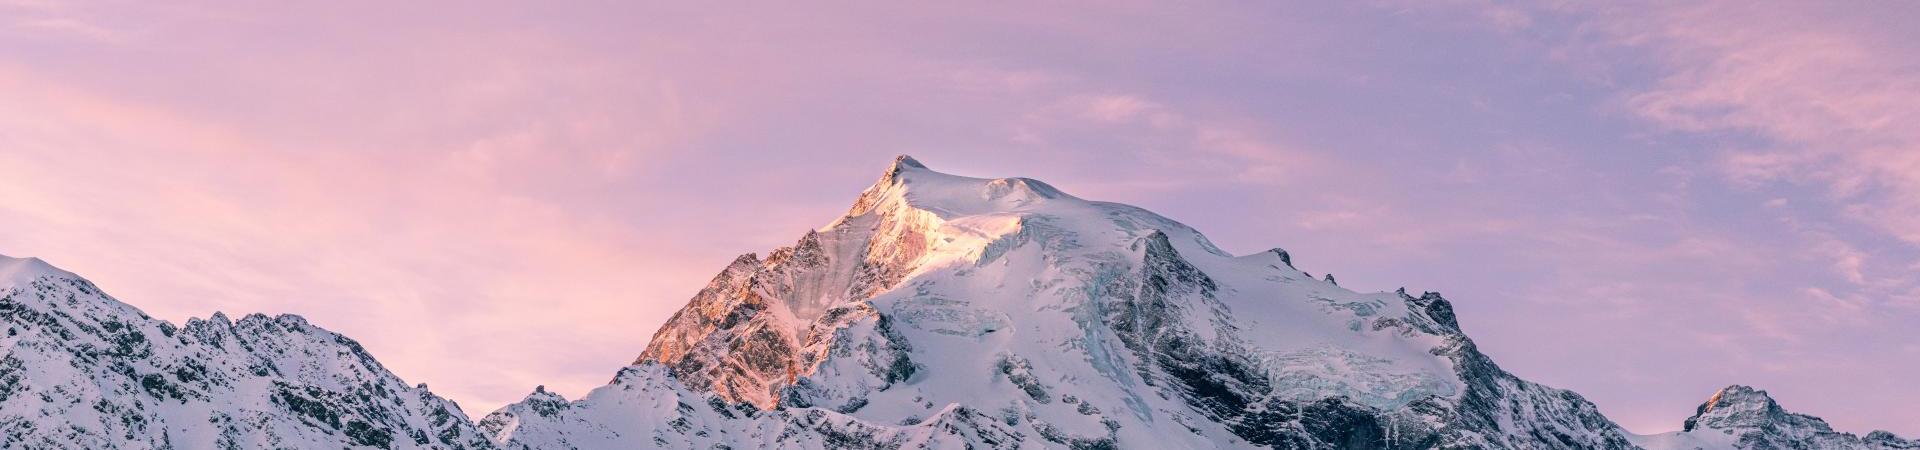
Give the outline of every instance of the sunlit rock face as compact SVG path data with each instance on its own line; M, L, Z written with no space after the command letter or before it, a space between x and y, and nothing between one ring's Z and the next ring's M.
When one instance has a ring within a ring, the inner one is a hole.
M1821 418L1786 411L1764 391L1741 385L1733 385L1717 391L1698 407L1694 415L1685 420L1682 431L1678 432L1636 437L1637 443L1651 450L1682 449L1718 450L1725 449L1747 449L1758 450L1791 449L1821 450L1825 449L1868 450L1913 449L1920 448L1920 441L1905 440L1886 431L1876 431L1862 437L1850 433L1836 432Z
M1219 449L1914 449L1920 445L1882 431L1859 437L1834 431L1818 418L1786 412L1763 392L1735 385L1714 395L1678 433L1630 437L1577 394L1521 380L1478 352L1449 301L1438 293L1355 292L1297 269L1284 249L1230 256L1190 227L1136 207L1079 199L1042 182L1023 178L979 179L942 174L902 156L834 222L800 234L794 245L736 258L699 291L608 384L572 401L542 388L474 423L451 402L399 380L356 343L293 316L195 319L182 326L155 320L72 274L32 259L0 258L0 448L61 449L628 449L639 448L936 449Z
M626 448L651 445L803 448L824 442L858 449L925 445L982 448L1632 448L1625 434L1579 395L1523 381L1493 365L1462 332L1449 301L1438 294L1357 293L1299 271L1282 249L1245 256L1228 255L1190 227L1136 207L1080 199L1038 180L968 178L940 173L902 156L859 196L845 215L764 257L744 255L725 268L658 332L633 365L612 383L563 408L530 408L551 400L537 395L484 421L503 446L522 448Z
M796 385L801 377L811 378L836 347L847 358L863 358L855 363L872 380L863 387L882 389L911 375L915 367L907 359L907 343L893 330L890 321L865 300L894 286L917 266L932 246L928 234L939 224L939 218L926 211L899 206L898 193L905 171L924 169L905 158L874 187L867 190L847 216L822 229L805 233L794 245L772 251L764 262L751 254L738 258L660 329L636 362L656 361L669 367L676 377L694 389L712 392L728 401L749 403L764 409L777 406L783 388ZM856 347L865 350L855 355L847 352Z

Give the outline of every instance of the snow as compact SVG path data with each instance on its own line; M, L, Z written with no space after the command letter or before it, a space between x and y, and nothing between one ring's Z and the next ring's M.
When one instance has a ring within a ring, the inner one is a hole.
M15 258L0 254L0 287L8 287L26 284L42 277L71 278L78 278L78 276L64 270L59 269L38 258L31 257L23 258Z
M1649 450L1735 450L1738 437L1731 433L1717 430L1698 432L1686 432L1678 431L1646 435L1628 435L1634 444Z
M879 206L933 211L943 222L929 230L933 246L918 264L913 292L897 290L870 301L920 326L931 322L927 302L941 302L947 307L931 314L961 321L931 327L937 330L977 328L999 319L999 311L1081 307L1067 302L1075 296L1058 290L1033 293L1028 286L1006 287L1009 280L1038 280L1070 287L1076 285L1074 271L1097 272L1118 250L1132 246L1153 231L1164 232L1183 257L1222 285L1220 303L1240 328L1262 332L1241 334L1263 359L1286 361L1311 353L1340 357L1340 364L1371 365L1405 376L1378 378L1365 387L1339 382L1348 378L1341 367L1323 366L1326 371L1306 381L1299 371L1290 371L1306 384L1288 387L1303 399L1345 394L1383 408L1399 407L1410 399L1430 394L1448 396L1460 391L1450 364L1430 352L1443 343L1443 338L1352 330L1349 320L1405 316L1410 313L1398 296L1390 293L1362 294L1309 278L1287 266L1273 264L1271 252L1238 258L1223 254L1194 229L1147 211L1125 205L1081 200L1038 181L1021 178L983 179L945 175L916 164L900 166L901 188ZM1086 344L1094 362L1104 361L1098 335L1067 336L1054 333L1061 318L1041 314L1007 314L1010 339L1025 342L1001 344L1013 348L1034 348L1075 340ZM1074 246L1031 246L1027 253L1008 254L999 267L978 267L1003 246L1033 240L1072 242ZM1208 339L1219 338L1214 320L1196 320L1188 325ZM945 342L950 336L910 337L910 342ZM1364 315L1334 305L1370 304ZM1097 278L1078 285L1101 285ZM1077 323L1094 320L1083 316L1073 319ZM981 355L995 351L972 350Z
M313 326L298 316L249 315L236 322L216 313L211 320L192 319L184 327L151 318L131 306L115 300L84 279L35 259L0 259L0 316L7 330L0 343L0 447L48 449L288 448L297 449L383 448L473 448L490 446L452 403L400 381L350 339Z
M1157 444L1163 448L1218 448L1245 445L1223 424L1207 420L1167 387L1168 383L1111 323L1134 316L1119 299L1151 294L1138 284L1148 259L1193 269L1196 279L1165 299L1170 316L1139 317L1189 334L1209 347L1238 349L1262 368L1277 395L1305 402L1341 396L1368 407L1394 411L1424 398L1454 399L1465 389L1451 361L1438 355L1451 344L1447 336L1412 330L1406 323L1433 323L1396 293L1359 293L1306 276L1269 251L1242 257L1226 254L1191 227L1136 207L1080 199L1035 179L975 178L938 173L910 158L900 157L874 185L863 191L847 214L805 234L794 246L773 251L736 298L705 291L659 333L636 371L672 373L671 367L699 367L695 384L662 389L701 391L705 384L723 399L774 408L775 391L798 389L805 404L784 407L785 412L824 411L868 424L920 423L962 407L1016 417L1020 428L1061 438ZM502 413L517 431L499 436L501 443L553 443L543 433L568 436L567 445L581 445L578 436L608 434L598 423L649 423L625 396L632 390L609 385L574 403L566 419L544 424L538 433L509 408ZM888 358L879 348L905 349L914 369L904 382L887 382L875 367ZM776 340L801 348L796 356L735 351L765 341L750 330L787 330ZM878 316L826 324L826 312L847 305L870 305ZM754 367L763 360L796 362L787 372L711 372L714 367ZM721 323L732 307L761 301L768 306L730 329ZM818 335L843 334L822 348ZM1152 254L1162 244L1175 254ZM890 319L884 330L872 320Z
M1635 444L1649 450L1721 450L1791 448L1813 450L1920 449L1920 441L1905 440L1884 431L1870 434L1864 438L1849 433L1835 432L1820 418L1788 412L1764 391L1741 385L1732 385L1717 391L1698 407L1695 415L1687 419L1685 430L1658 434L1629 436Z
M220 313L179 326L150 318L78 277L36 259L0 257L0 314L8 330L0 342L0 448L444 448L449 449L824 448L1366 448L1717 449L1777 447L1824 449L1920 448L1886 433L1860 437L1831 431L1817 418L1784 412L1760 391L1735 385L1710 399L1685 432L1629 437L1577 394L1524 381L1494 366L1455 325L1450 304L1437 294L1355 292L1294 268L1284 250L1230 256L1193 228L1137 207L1080 199L1036 179L956 177L902 156L838 218L762 258L744 254L714 277L610 383L572 401L540 388L474 424L454 404L392 375L357 343L292 316L249 315L235 321Z

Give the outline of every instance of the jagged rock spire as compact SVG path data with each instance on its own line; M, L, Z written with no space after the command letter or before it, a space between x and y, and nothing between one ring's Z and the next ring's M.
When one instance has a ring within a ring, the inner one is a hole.
M1793 421L1798 415L1786 412L1766 391L1742 385L1731 385L1717 391L1696 409L1696 414L1686 420L1683 429L1689 431L1699 428L1728 429L1757 429L1770 427L1778 422ZM1804 425L1814 426L1823 431L1830 431L1824 421L1809 417L1804 417L1818 423L1809 422Z
M901 168L908 168L927 169L927 166L909 155L904 154L896 155L893 165L893 170L898 170Z
M895 157L893 162L878 180L861 193L846 215L848 217L858 216L869 212L886 198L889 193L902 184L904 173L917 170L929 170L925 165L909 155L902 154Z
M8 423L4 447L59 449L122 448L196 448L264 446L294 449L376 448L395 449L496 449L453 403L428 391L424 383L411 387L383 367L356 341L313 325L298 316L249 314L236 321L221 313L177 327L112 298L82 278L33 258L0 259L0 278L0 328L6 328L6 354L0 370L0 423Z
M1276 247L1269 250L1269 251L1277 256L1280 261L1288 267L1294 267L1292 262L1290 253L1281 248Z
M1907 449L1920 448L1920 442L1904 440L1886 431L1869 432L1864 439L1854 434L1834 431L1827 422L1817 417L1787 411L1765 391L1742 385L1731 385L1717 391L1696 408L1696 413L1684 422L1682 432L1676 433L1682 441L1653 441L1662 445L1647 445L1652 450L1691 448L1700 446L1687 443L1688 436L1707 436L1707 442L1731 440L1744 449L1804 448L1815 449Z
M896 184L899 180L902 173L913 170L930 170L927 166L910 156L902 154L897 156L877 183L876 186Z

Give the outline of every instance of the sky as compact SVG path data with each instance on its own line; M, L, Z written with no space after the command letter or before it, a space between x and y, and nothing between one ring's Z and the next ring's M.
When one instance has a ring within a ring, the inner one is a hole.
M1766 389L1791 410L1822 416L1844 432L1883 429L1920 437L1920 272L1920 27L1920 2L1824 2L1236 2L683 4L708 2L89 2L0 0L0 255L43 257L164 320L255 312L296 314L358 340L404 380L427 383L477 417L542 385L573 398L602 383L643 349L654 330L736 255L776 248L833 219L902 152L950 174L1036 177L1081 197L1134 204L1190 224L1235 254L1284 246L1304 271L1335 274L1347 288L1444 292L1481 349L1518 376L1579 392L1634 433L1671 431L1717 388L1737 383Z

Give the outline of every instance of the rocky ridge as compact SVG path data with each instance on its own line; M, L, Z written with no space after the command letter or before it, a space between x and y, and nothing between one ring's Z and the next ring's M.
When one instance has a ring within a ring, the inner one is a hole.
M1730 449L1768 450L1781 449L1810 450L1868 449L1877 450L1920 449L1920 441L1907 440L1885 431L1875 431L1863 437L1834 430L1821 418L1787 411L1764 391L1741 385L1732 385L1716 392L1697 408L1695 414L1684 421L1682 431L1634 437L1638 444L1651 450Z
M764 256L744 254L725 267L657 332L637 358L608 384L572 401L542 388L474 423L453 403L398 379L354 341L290 315L198 318L176 327L111 298L83 278L33 259L0 258L0 349L0 448L308 448L557 449L686 448L897 449L908 448L1667 449L1916 449L1920 444L1882 431L1860 436L1835 431L1818 418L1787 412L1762 391L1736 385L1715 393L1677 433L1628 435L1578 394L1522 380L1478 352L1446 298L1437 293L1355 292L1298 270L1284 249L1237 256L1221 251L1195 229L1136 207L1077 198L1038 180L967 178L940 173L902 156L837 219Z
M266 448L313 449L368 448L397 449L487 449L495 447L454 403L430 393L424 385L409 386L385 369L355 341L309 324L297 315L249 315L235 321L220 313L176 327L109 297L91 282L32 258L0 257L0 321L6 329L0 348L0 448L53 449L243 449Z

